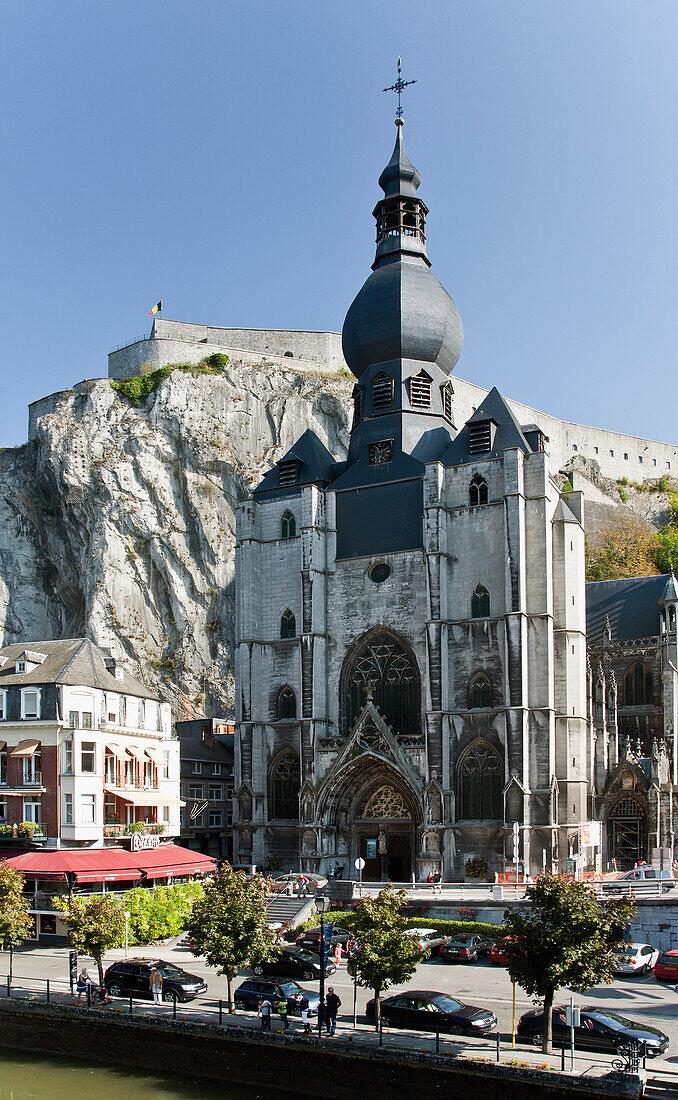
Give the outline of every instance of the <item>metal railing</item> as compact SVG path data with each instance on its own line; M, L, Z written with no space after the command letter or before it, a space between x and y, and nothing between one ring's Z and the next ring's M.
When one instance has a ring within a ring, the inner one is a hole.
M141 341L146 341L150 339L150 334L144 333L110 349L108 354L111 354L119 350L121 350L134 344Z

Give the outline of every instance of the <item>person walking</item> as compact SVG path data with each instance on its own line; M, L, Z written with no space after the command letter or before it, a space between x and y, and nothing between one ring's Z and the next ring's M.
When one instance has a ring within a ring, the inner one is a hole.
M298 993L295 996L295 1004L300 1014L302 1022L304 1026L304 1035L311 1035L311 1030L308 1018L309 1002L305 995Z
M326 999L326 1013L327 1033L331 1036L335 1035L338 1010L342 1002L334 990L334 987L329 987Z
M276 1010L282 1022L285 1033L289 1029L288 1006L287 997L283 994L276 1004Z
M261 1021L261 1032L270 1032L271 1018L271 1012L272 1008L271 1003L266 997L259 1002L258 1011L258 1016Z
M153 996L153 999L156 1004L160 1004L162 999L162 995L163 979L161 974L155 966L151 970L149 981L149 985Z

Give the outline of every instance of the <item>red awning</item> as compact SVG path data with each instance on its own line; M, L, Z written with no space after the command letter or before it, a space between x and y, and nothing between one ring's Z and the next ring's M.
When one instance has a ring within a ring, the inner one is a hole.
M110 848L77 850L61 849L52 851L28 852L8 860L8 864L20 870L29 878L63 878L67 874L74 874L77 882L134 881L141 877L139 864L134 854L123 849Z
M153 879L198 874L207 874L217 872L217 861L211 857L174 844L168 843L153 849L147 849L134 853L137 864L145 873L149 879Z

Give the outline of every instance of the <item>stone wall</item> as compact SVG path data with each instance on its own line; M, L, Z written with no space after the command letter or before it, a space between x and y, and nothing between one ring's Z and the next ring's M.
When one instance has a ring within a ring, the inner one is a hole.
M265 1035L246 1029L190 1024L179 1021L131 1018L117 1013L3 1000L0 1004L0 1047L34 1052L171 1075L179 1087L181 1076L224 1082L232 1086L262 1087L267 1094L342 1100L365 1097L375 1100L426 1096L448 1100L465 1097L471 1092L481 1092L486 1100L529 1100L536 1094L545 1098L640 1096L639 1082L600 1079L568 1078L557 1073L507 1066L496 1066L466 1061L456 1064L445 1058L370 1048L356 1044L353 1048L310 1039Z

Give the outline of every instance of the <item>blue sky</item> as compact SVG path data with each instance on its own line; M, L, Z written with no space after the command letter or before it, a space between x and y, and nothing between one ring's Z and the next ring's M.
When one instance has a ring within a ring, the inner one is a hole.
M419 81L406 92L406 145L424 180L419 193L429 206L428 240L433 269L456 301L465 325L465 347L456 374L564 418L675 443L678 260L678 8L673 0L504 0L341 0L254 0L4 0L0 6L1 255L0 446L24 442L27 403L87 377L104 376L109 348L149 329L148 309L162 296L167 317L219 325L337 330L373 259L377 179L394 141L392 96L380 91L394 80L396 56L402 53L404 76Z

